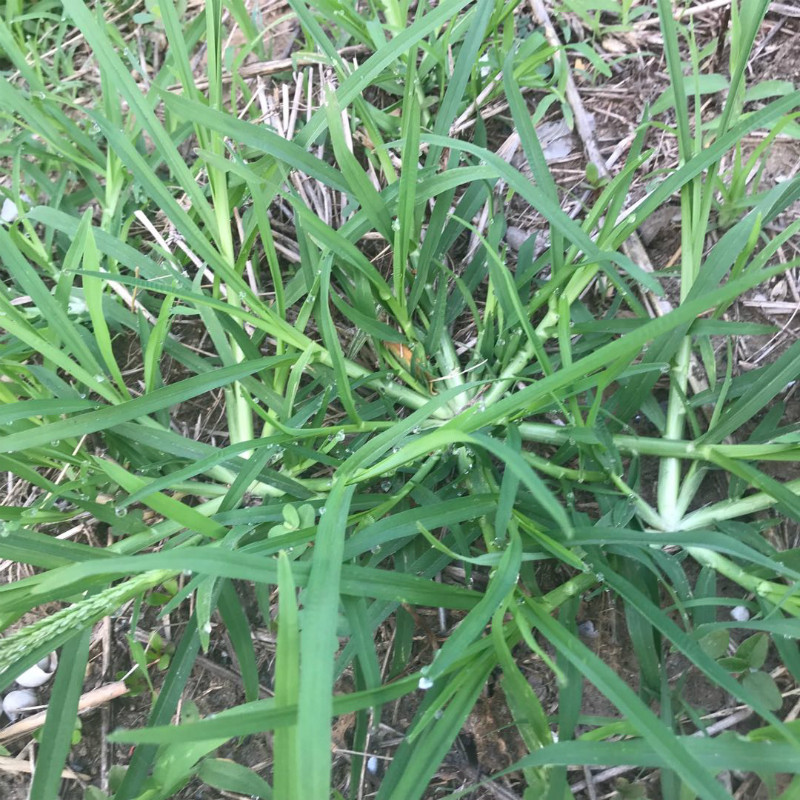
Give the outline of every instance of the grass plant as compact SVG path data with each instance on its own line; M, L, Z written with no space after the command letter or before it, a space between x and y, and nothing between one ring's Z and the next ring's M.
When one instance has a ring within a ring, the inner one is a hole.
M797 344L749 372L738 371L730 341L765 329L725 317L743 295L798 264L776 257L800 224L766 235L800 196L798 177L746 196L742 141L755 130L772 139L794 120L800 92L747 96L747 66L769 2L732 2L727 88L711 126L703 115L705 58L690 19L676 22L669 0L655 2L673 95L655 118L645 110L623 165L607 183L592 187L579 218L569 215L534 128L548 108L572 114L563 91L568 59L526 28L523 5L492 0L353 4L289 0L297 35L296 68L279 76L287 102L274 108L263 90L236 75L244 57L226 47L226 26L236 21L252 50L266 57L258 27L242 0L214 0L197 9L148 2L145 11L64 0L62 17L45 6L6 2L0 22L0 155L7 170L1 191L19 207L19 219L0 229L0 468L9 475L0 531L0 557L20 567L0 588L0 687L58 646L63 648L36 759L30 797L55 799L68 754L95 624L121 609L140 622L152 608L182 625L144 727L113 732L111 742L137 745L126 769L106 796L93 786L86 800L167 800L198 779L218 790L265 798L363 797L366 757L385 706L406 697L414 717L373 791L379 800L433 797L431 785L487 685L498 686L527 754L510 767L525 800L570 798L567 765L633 765L656 777L664 800L730 798L719 774L751 770L773 798L777 773L792 774L784 798L800 792L800 733L780 690L800 679L800 567L795 546L767 533L800 518L800 480L780 480L771 467L800 456L800 432L785 416L784 392L798 376ZM244 702L203 719L174 717L197 660L223 625L234 654ZM673 197L681 198L681 252L677 270L650 270L620 249L644 221ZM639 677L627 682L580 632L581 604L601 595L622 614ZM761 720L750 733L706 735L703 711L683 697L675 659ZM540 251L523 247L514 263L504 239L513 202L531 208L543 222ZM273 758L267 774L215 756L226 740L267 733ZM676 141L679 162L667 174L650 175L649 135L658 129ZM349 771L331 754L331 720L354 713ZM646 4L581 4L596 26L619 6L621 28L647 15ZM535 692L521 663L531 659L556 680L558 703L550 708ZM268 697L253 628L277 632ZM516 130L530 177L496 153L497 136ZM582 712L584 685L608 699L620 713L600 718ZM673 310L651 318L645 298L668 296ZM419 638L438 610L449 620L446 632ZM632 211L627 198L645 174L649 189ZM731 598L751 611L749 622L727 617ZM715 234L716 208L727 198L724 226ZM480 112L500 101L499 121Z

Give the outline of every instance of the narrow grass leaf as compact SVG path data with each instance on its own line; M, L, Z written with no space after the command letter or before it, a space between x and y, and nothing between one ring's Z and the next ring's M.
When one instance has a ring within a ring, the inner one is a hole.
M33 778L30 788L30 796L50 800L58 797L61 784L61 777L72 743L72 739L78 717L78 704L82 692L92 635L92 627L87 627L67 642L62 650L59 666L48 705L46 719L41 735Z
M182 698L193 669L200 647L196 618L193 616L183 633L171 662L170 666L147 721L148 728L156 728L161 725L169 726L178 703ZM115 800L132 800L140 795L148 778L153 764L156 759L158 748L152 744L145 744L135 749L121 784L115 795Z
M795 342L772 363L759 371L759 380L754 390L743 395L724 412L715 426L700 438L700 442L719 442L741 427L770 402L777 394L785 389L800 373L800 342Z
M471 0L445 0L422 16L418 16L407 28L399 33L377 51L342 82L337 92L340 105L346 107L355 100L383 73L385 69L398 60L414 46L441 26L447 25ZM326 118L324 109L319 109L313 115L296 140L303 148L314 143L325 128Z
M220 738L227 739L271 730L296 724L298 707L277 707L273 697L222 711L214 717L175 726L166 723L160 726L133 730L120 730L110 734L109 741L134 743L140 746L144 744L165 744L176 741L203 741ZM416 678L411 676L373 690L336 695L333 702L333 715L348 714L374 706L387 703L413 691L416 686Z
M277 649L275 673L275 705L279 708L296 708L299 700L300 641L296 592L289 559L285 551L280 551L278 555L278 580L279 602ZM273 741L274 753L274 786L278 798L290 797L294 786L299 785L302 762L296 726L276 728Z
M347 187L347 192L359 202L365 214L375 228L387 241L391 240L391 218L385 202L347 144L343 118L346 114L340 106L335 92L329 86L326 90L324 107L327 113L328 128L336 159Z
M635 587L619 575L610 571L605 576L607 583L628 602L633 604L641 614L691 660L695 667L705 674L718 685L731 693L735 697L753 708L767 721L779 728L789 742L800 749L800 739L792 736L784 724L767 708L703 651L699 643L685 633L666 615Z
M408 735L394 755L393 760L377 794L377 800L416 800L421 797L476 703L478 696L496 662L491 652L472 662L468 668L460 670L452 679L449 701L438 717L410 744ZM427 706L434 698L433 694L430 700L422 707L415 723L419 721ZM412 724L411 732L420 733L418 724Z
M405 302L407 273L409 266L409 253L418 246L420 229L417 223L416 202L418 177L420 122L421 114L418 95L420 88L416 66L416 48L408 54L406 75L402 108L401 132L402 140L402 169L400 181L394 237L393 264L393 284L395 296ZM437 123L443 112L440 107ZM391 241L391 236L386 236L387 240Z
M271 786L253 770L228 759L216 758L207 758L202 761L197 776L207 785L218 790L247 796L251 798L264 798L264 800L272 800L273 794ZM276 796L279 798L292 796L280 794L276 785Z
M350 187L340 171L307 151L295 141L284 138L266 126L253 124L207 106L203 103L164 91L159 91L165 106L183 119L202 119L203 126L239 143L256 149L260 152L273 158L290 168L295 169L329 187L338 191L347 192Z
M704 800L729 800L729 796L700 760L695 757L694 752L679 741L619 677L613 670L548 614L539 608L535 601L529 601L526 610L537 627L562 654L616 706L635 727L652 748L661 754L667 766L680 772L685 782ZM535 766L545 749L533 756L526 766Z
M789 744L770 742L768 747L759 746L768 743L743 740L731 733L716 737L675 737L677 746L687 749L714 774L727 769L768 773L779 772L800 772L800 753ZM669 756L645 739L627 739L618 742L569 741L553 744L523 758L499 774L503 775L527 766L565 765L580 764L610 766L623 765L666 768L671 766ZM710 796L701 792L700 797Z
M487 453L496 454L541 505L543 509L555 522L564 536L568 537L572 536L572 525L566 512L559 502L520 454L508 445L484 434L473 434L469 439L486 449Z
M522 553L521 538L512 530L509 537L509 542L481 600L458 625L435 656L433 662L422 670L423 678L434 682L462 656L464 649L478 637L497 608L512 592L518 579Z
M246 701L253 701L259 698L259 680L257 659L250 631L250 624L242 607L242 603L233 582L228 581L221 588L219 595L218 608L226 629L237 660L244 690Z
M485 44L485 34L495 6L493 0L480 0L470 12L471 18L468 30L453 67L452 73L448 76L446 89L438 109L432 133L447 135L463 101L465 89L478 59L478 54ZM432 150L428 155L427 163L435 163L439 156L439 150Z
M329 794L331 765L330 728L333 711L333 661L338 642L336 637L343 550L348 511L355 487L347 487L342 479L336 479L325 506L325 514L319 524L307 587L303 599L302 628L300 642L301 657L297 730L297 745L304 755L304 768L299 772L298 793L310 800L324 800Z
M112 427L117 424L133 420L180 403L231 383L259 371L291 361L291 356L276 356L263 358L220 368L209 373L192 377L123 403L40 426L34 430L9 434L0 439L0 452L11 453L57 440L78 437Z
M330 301L332 254L328 254L321 259L319 282L319 298L317 320L330 357L336 378L336 386L343 405L351 421L358 425L362 422L357 409L340 342L339 335L330 312Z
M71 16L91 47L102 69L108 72L114 85L136 116L137 122L145 128L157 147L160 156L166 162L179 184L191 199L193 208L212 232L216 230L214 215L200 188L170 136L156 116L151 103L141 92L130 72L115 51L107 35L82 0L66 0L64 6L67 13ZM110 126L104 125L104 120L95 113L94 118L107 136L113 132ZM109 139L115 141L117 146L124 144L127 151L128 139L113 134ZM163 184L156 179L150 187L163 194ZM173 198L167 194L170 206L175 204ZM117 150L118 155L125 161L124 155Z

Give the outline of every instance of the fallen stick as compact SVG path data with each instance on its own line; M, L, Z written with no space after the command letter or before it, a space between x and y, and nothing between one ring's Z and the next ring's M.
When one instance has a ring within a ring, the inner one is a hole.
M0 771L7 772L31 774L34 770L34 765L27 761L4 756L0 756ZM74 780L88 781L91 776L77 773L70 769L66 768L61 771L61 777Z
M124 681L118 681L84 693L80 698L78 708L78 715L109 702L114 699L128 693L129 689ZM30 733L42 726L46 720L46 710L20 720L0 730L0 744L8 742Z

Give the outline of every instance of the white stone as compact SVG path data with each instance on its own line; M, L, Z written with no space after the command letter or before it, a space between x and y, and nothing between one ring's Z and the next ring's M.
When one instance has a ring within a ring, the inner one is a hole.
M10 224L16 220L18 216L18 209L16 204L8 198L4 198L2 208L0 211L0 221L5 224Z
M20 716L22 711L37 705L38 700L34 692L29 689L19 689L8 693L3 699L3 710L10 720L13 722Z
M20 686L27 688L35 688L41 686L50 680L54 674L58 664L58 660L55 651L39 661L16 678L16 683Z
M733 619L737 621L744 622L748 621L750 617L750 613L748 609L744 606L739 605L731 609L730 615Z

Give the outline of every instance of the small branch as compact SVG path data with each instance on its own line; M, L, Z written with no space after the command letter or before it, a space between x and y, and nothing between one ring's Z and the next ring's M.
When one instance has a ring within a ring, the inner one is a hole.
M0 756L0 771L12 773L24 773L31 774L34 770L34 765L29 762L14 758L4 756ZM74 772L73 770L66 768L61 771L61 778L73 780L87 781L91 779L91 776Z
M236 76L243 79L268 76L289 71L293 72L301 67L318 65L326 63L323 56L317 54L299 55L292 57L284 58L244 65L240 67ZM362 44L345 47L338 51L340 56L348 58L369 53L368 48ZM195 81L196 88L203 90L208 88L208 80L200 79ZM223 83L228 84L234 78L231 73L223 72L221 78ZM183 89L179 83L169 87L168 91L181 93Z
M130 691L124 681L118 681L87 692L82 695L79 702L78 713L80 714L105 704L116 698L126 694ZM30 733L44 725L47 711L43 711L23 719L0 730L0 743L8 742Z

